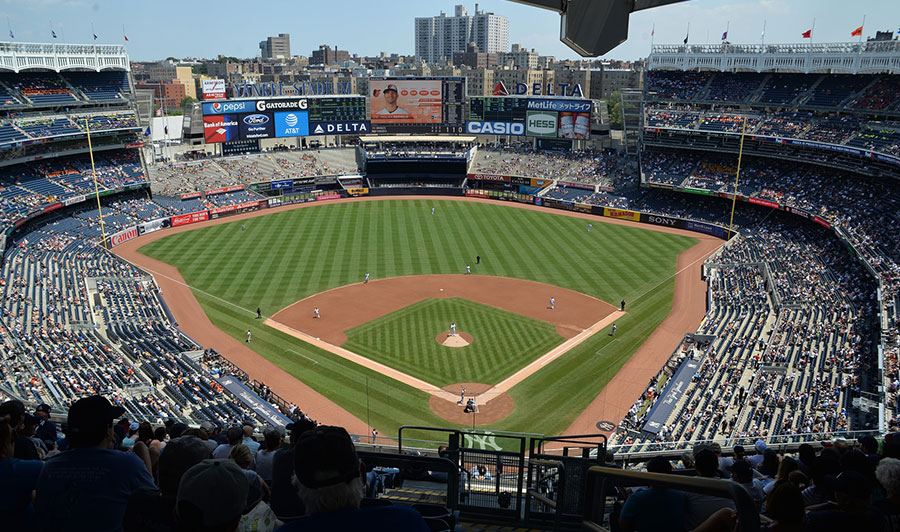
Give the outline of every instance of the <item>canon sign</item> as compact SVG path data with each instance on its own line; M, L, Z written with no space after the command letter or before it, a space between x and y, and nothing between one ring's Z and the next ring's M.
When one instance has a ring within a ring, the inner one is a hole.
M525 136L525 124L520 122L475 122L471 121L466 124L467 133L474 134L514 135L521 136Z
M110 246L113 247L117 246L132 239L137 237L139 234L138 228L136 226L115 234L110 237Z

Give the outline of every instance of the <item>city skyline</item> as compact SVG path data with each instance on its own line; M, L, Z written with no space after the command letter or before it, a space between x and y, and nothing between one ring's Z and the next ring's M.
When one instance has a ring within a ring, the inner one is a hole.
M462 2L424 0L408 7L391 10L366 2L350 0L341 11L354 13L353 18L336 18L329 5L272 2L264 13L281 13L277 16L253 16L256 12L234 1L222 1L212 9L180 11L183 4L165 0L152 4L131 5L127 2L68 0L4 0L0 14L7 18L14 42L124 43L133 62L187 57L214 58L221 55L243 58L259 57L259 40L282 33L290 33L292 54L308 56L323 43L363 56L376 56L381 52L414 56L414 18L438 16L441 11L452 17L454 6ZM873 0L857 1L849 12L845 3L834 0L800 0L793 2L773 0L695 0L631 14L628 40L602 58L632 60L647 57L651 43L681 43L687 34L690 43L719 43L724 32L732 43L759 43L765 26L765 42L810 42L801 35L815 25L812 42L848 42L857 40L849 34L865 21L862 38L873 36L875 32L900 30L900 2ZM578 55L559 42L559 17L556 13L503 0L481 0L477 9L509 18L509 42L560 59L579 59ZM229 13L234 11L235 31L229 36ZM470 13L475 11L475 2L462 3ZM205 19L218 21L214 24L197 24ZM158 17L164 21L146 24ZM305 24L309 20L319 20L317 24Z

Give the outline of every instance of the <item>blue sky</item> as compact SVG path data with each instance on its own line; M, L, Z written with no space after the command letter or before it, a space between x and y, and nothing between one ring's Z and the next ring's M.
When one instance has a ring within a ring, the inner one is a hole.
M87 0L0 0L0 15L9 22L18 42L50 42L51 23L61 42L77 43L92 42L91 25L102 43L123 43L123 25L130 41L126 44L132 61L191 56L214 57L219 54L247 57L259 55L258 42L271 34L290 33L292 53L308 55L321 44L335 45L361 55L375 55L381 51L413 54L413 18L438 15L441 9L451 15L457 2L432 0L402 1L340 0L325 2L307 0L255 2L227 0L211 2L160 0ZM843 0L695 0L640 12L631 16L628 40L608 54L607 58L634 59L648 55L653 25L656 43L679 43L684 38L689 20L691 43L717 43L727 26L731 43L758 43L766 21L766 42L801 42L801 32L811 28L815 17L815 42L842 42L855 40L849 33L866 19L864 37L878 30L897 31L900 26L900 0L859 0L849 3ZM506 16L510 21L510 41L559 58L575 58L575 54L559 42L559 17L554 13L502 0L481 0L478 8ZM464 3L471 14L474 10L474 2Z

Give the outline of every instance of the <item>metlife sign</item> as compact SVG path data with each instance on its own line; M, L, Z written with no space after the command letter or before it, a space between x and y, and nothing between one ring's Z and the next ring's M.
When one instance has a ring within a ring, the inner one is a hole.
M526 135L533 137L550 137L555 138L557 135L557 112L552 112L528 111L526 118Z
M534 110L549 111L568 112L591 113L591 100L575 100L553 99L539 99L529 98L527 104L528 111Z
M274 113L274 122L275 136L279 138L288 137L309 136L309 127L308 114L305 110L295 112L278 112Z
M367 134L371 132L371 125L369 121L358 121L356 122L339 122L335 123L327 122L318 122L309 124L310 135L326 135Z
M466 133L473 134L509 135L521 136L525 136L526 132L525 124L520 122L470 121L466 123Z

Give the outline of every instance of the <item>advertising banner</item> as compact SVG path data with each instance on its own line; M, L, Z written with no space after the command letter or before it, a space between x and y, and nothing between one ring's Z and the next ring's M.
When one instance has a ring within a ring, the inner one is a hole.
M221 115L203 116L204 139L207 144L218 143L235 140L239 139L239 124L237 115L231 114L225 114Z
M239 211L247 209L253 209L259 206L259 201L252 201L250 202L246 202L212 209L209 211L211 215L215 216L226 213L235 211Z
M129 149L136 148L141 148L145 147L143 142L137 142L135 143L130 143L125 145L125 148Z
M584 190L588 190L593 191L595 186L582 183L573 182L569 182L559 181L558 184L563 187L568 188L572 188Z
M274 122L271 115L259 113L255 113L241 116L239 124L240 130L240 138L246 140L264 138L270 138L274 137Z
M826 228L830 229L831 227L830 223L823 219L817 216L816 215L813 219L816 223Z
M654 225L669 227L683 227L683 221L681 220L664 216L652 214L642 213L641 222Z
M293 179L288 179L286 180L282 180L274 181L270 182L270 186L272 190L292 189L293 185Z
M750 203L766 206L773 208L779 208L779 204L768 200L761 199L753 197L747 198Z
M219 115L227 113L249 113L256 112L256 100L240 100L233 101L206 103L202 103L202 115Z
M222 154L225 156L252 153L259 153L260 151L259 139L251 139L249 140L238 140L222 143Z
M58 209L62 207L63 205L62 203L58 202L47 206L43 208L43 213L47 213Z
M521 122L490 122L470 121L466 123L466 132L470 134L512 135L519 136L525 136L526 132L525 124Z
M139 236L139 231L137 226L134 226L119 232L115 234L110 237L110 247L114 247L120 244L130 240Z
M369 121L357 121L353 122L338 122L334 123L328 122L322 122L310 123L309 127L311 135L332 135L355 134L368 134L371 130L371 125Z
M141 234L144 234L154 232L163 228L164 222L168 220L161 218L147 222L139 226Z
M425 124L438 124L442 122L442 82L438 80L371 79L369 83L371 122L375 124L391 124L402 123Z
M787 211L801 216L808 219L813 219L814 215L805 210L795 207L786 206L785 209Z
M305 136L309 136L309 130L308 113L305 111L297 111L293 112L274 112L274 122L275 136L279 138Z
M276 111L306 111L308 108L308 101L305 97L301 99L269 99L256 101L255 106L255 111L259 112Z
M74 196L63 200L63 205L67 206L71 205L85 201L86 197L83 195L77 195L79 196Z
M633 221L640 221L641 217L641 213L633 211L616 209L605 207L603 216L617 219L621 219Z
M233 192L240 191L244 189L244 185L237 185L233 186L207 190L205 192L206 196Z
M710 195L711 191L704 189L699 189L695 188L685 187L684 192L695 194L706 195Z
M585 100L551 99L533 98L529 98L527 102L527 110L551 111L575 113L591 113L591 100Z
M526 136L537 137L549 137L553 138L557 137L557 112L543 111L528 111L526 118Z
M526 177L516 176L511 176L509 182L514 185L521 185L530 186L531 179Z
M472 197L485 199L489 199L491 197L485 194L473 192L466 192L466 196L468 197Z
M684 222L684 229L711 235L721 238L725 238L725 229L721 227L714 225L701 222L697 222L686 220Z
M590 135L590 113L575 113L559 112L559 126L556 137L564 139L588 139Z
M531 178L529 185L533 187L538 187L542 188L547 186L552 185L553 181L549 179L537 179Z
M181 215L173 216L171 219L171 223L172 227L176 227L195 223L208 220L209 218L209 211L204 210Z
M316 200L319 201L326 200L339 199L342 197L338 194L329 194L327 195L321 195L316 197Z
M642 430L653 434L657 434L674 409L679 400L686 391L694 375L699 367L699 362L692 359L686 359L681 365L670 380L647 416L647 421L643 426Z
M510 182L510 176L504 176L492 174L475 174L471 173L466 175L468 179L485 181L504 182Z
M347 189L349 194L355 196L363 195L367 195L369 193L369 189L367 187L364 187L360 188L351 188Z
M206 100L213 99L225 99L225 81L222 79L210 79L208 80L202 80L201 84L202 94L202 99Z
M202 194L199 192L194 192L192 193L188 193L182 194L181 193L180 198L182 201L196 198L200 198Z

